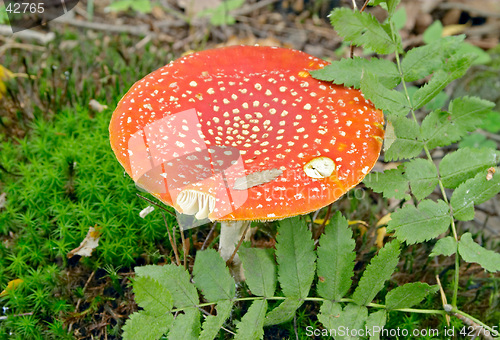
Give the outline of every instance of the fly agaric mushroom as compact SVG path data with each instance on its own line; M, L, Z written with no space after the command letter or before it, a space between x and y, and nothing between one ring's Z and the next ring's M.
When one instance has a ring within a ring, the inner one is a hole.
M308 71L322 68L329 63L302 52L283 48L251 46L234 46L189 54L155 71L136 83L120 101L111 119L110 128L111 146L118 160L137 183L165 203L182 213L194 215L197 220L209 219L221 221L220 253L226 261L230 258L246 226L245 221L258 220L277 220L317 210L333 202L361 181L374 165L380 152L383 136L383 114L357 90L317 80L311 77Z

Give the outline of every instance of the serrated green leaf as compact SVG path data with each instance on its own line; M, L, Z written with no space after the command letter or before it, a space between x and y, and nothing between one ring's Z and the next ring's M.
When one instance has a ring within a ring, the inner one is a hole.
M390 117L391 124L393 125L396 138L392 143L388 150L385 153L385 161L391 161L408 158L412 158L418 156L421 152L423 148L423 143L420 137L420 129L417 123L413 120L403 117Z
M431 74L442 67L445 63L445 59L455 52L459 47L465 35L441 38L426 45L411 49L404 57L401 64L403 71L405 81L410 82L421 79Z
M284 219L279 222L279 229L276 238L276 253L278 265L278 278L284 295L288 297L305 298L307 296L314 278L316 256L314 250L314 244L311 233L303 219L299 217Z
M394 12L397 6L399 5L400 1L401 0L370 0L369 4L370 6L374 6L378 5L385 4L389 13L389 15L393 15Z
M267 309L267 301L263 300L255 300L252 304L241 320L241 321L237 326L238 330L236 336L233 338L236 340L240 340L249 339L247 340L263 339L264 332L263 327Z
M135 295L135 299L138 305L146 310L150 315L161 315L170 311L173 306L173 300L171 294L167 289L167 288L151 277L143 276L135 279L133 283L133 288Z
M476 57L473 62L473 65L481 65L489 63L492 59L490 55L485 51L481 48L471 44L467 42L461 43L458 53L465 54L472 54L476 55Z
M386 124L384 140L383 145L383 149L384 153L388 151L396 139L397 139L392 122L389 119Z
M367 175L363 181L364 184L369 187L374 191L379 193L383 193L383 197L388 198L404 199L408 197L409 185L408 179L406 177L403 173L404 167L405 166L401 165L396 169L392 169L386 170L382 173L378 172L372 172Z
M325 300L322 304L320 308L320 312L317 317L320 322L321 322L325 329L335 329L338 325L337 320L342 312L342 308L340 303L328 300Z
M366 322L366 329L371 330L380 330L385 326L387 317L387 312L384 310L379 310L379 311L369 314L369 315ZM369 339L372 340L379 340L380 338L380 332L372 332Z
M152 8L151 1L149 0L134 0L130 2L130 4L131 8L135 11L146 14L152 12Z
M395 30L398 31L402 29L405 25L407 21L407 13L405 8L404 7L400 7L397 11L394 12L391 19L394 25Z
M363 73L372 73L380 83L386 88L391 89L400 83L401 78L395 64L389 60L374 58L370 59L370 60L356 56L352 58L344 58L338 61L334 61L330 64L319 70L310 71L311 75L317 79L331 82L348 87L360 88L361 80Z
M406 116L410 110L410 106L405 95L403 93L396 90L390 90L383 86L373 74L366 72L362 75L360 84L362 93L364 94L367 99L371 100L376 107L390 114L398 116Z
M483 171L477 174L475 177L468 180L463 183L454 191L450 201L453 211L453 216L458 220L466 221L474 219L474 206L482 203L490 199L500 192L500 174L497 170L490 180L487 179L487 172Z
M458 143L459 148L468 148L466 147L478 149L483 148L484 148L496 150L497 148L497 144L494 140L489 139L484 135L480 133L473 133L471 134L463 137L459 144Z
M462 124L468 124L474 126L474 129L481 124L483 120L495 105L493 102L489 101L476 97L467 96L454 99L450 102L449 109L450 113L454 116L463 117Z
M449 97L447 93L445 91L441 91L443 92L438 93L436 97L435 97L428 103L424 106L427 110L431 111L440 109L449 101Z
M200 311L196 308L188 308L184 310L184 314L178 314L175 318L173 322L172 326L168 334L168 340L176 340L180 339L185 340L198 340L201 328L200 317Z
M412 192L418 200L422 200L430 194L431 194L438 183L438 175L436 167L433 163L428 160L419 158L420 159L414 159L404 165L406 169L405 172L406 177L410 182L410 186Z
M267 314L264 322L264 326L268 326L282 323L286 322L290 320L294 317L296 310L302 305L303 301L295 298L287 298L277 307L272 310Z
M462 148L454 152L447 154L442 160L439 165L440 176L444 186L447 188L455 188L468 179L475 176L480 171L485 170L493 166L496 166L499 161L499 158L496 150L488 149L485 148L481 149Z
M351 285L351 278L353 274L355 255L354 249L355 247L355 242L352 238L352 232L348 225L348 221L338 211L331 219L329 224L325 228L325 233L321 236L319 241L317 267L317 274L319 278L318 287L318 294L325 299L339 301L348 291Z
M384 286L385 281L390 278L399 260L399 252L400 254L399 243L396 239L391 242L386 244L372 260L365 270L355 291L352 298L357 305L366 305L372 302L377 294Z
M449 236L447 236L437 241L430 255L428 256L433 257L439 255L450 256L456 253L457 247L457 243L453 237Z
M252 294L259 296L270 297L274 296L274 292L276 287L277 276L276 269L276 264L274 258L272 249L245 248L241 248L238 252L245 272L246 282Z
M441 22L439 21L434 21L425 31L423 34L423 41L427 44L431 43L440 39L442 35L443 30L443 26Z
M142 311L133 313L122 328L124 332L122 336L124 340L137 340L135 339L154 340L159 339L167 332L173 321L173 315L169 313L157 316L153 316Z
M477 263L486 270L490 272L495 272L500 271L500 253L495 252L484 248L475 242L472 238L472 234L467 232L461 236L460 240L458 243L458 250L460 255L464 261Z
M388 232L395 231L394 236L399 240L408 244L423 242L427 240L435 238L446 231L451 223L448 205L443 201L434 202L430 200L422 200L418 206L418 208L412 205L407 205L391 214L391 219L388 224L387 229Z
M363 46L372 50L380 54L389 54L395 51L397 46L382 25L378 22L376 18L366 12L360 13L357 11L353 11L347 8L338 8L331 12L330 20L333 26L340 36L358 46Z
M202 331L199 338L201 340L212 340L216 337L224 323L230 316L233 304L232 301L227 300L223 300L218 303L216 307L217 315L211 315L206 318L202 326Z
M484 118L482 124L481 122L480 128L492 133L496 133L500 132L500 112L496 111L490 111Z
M195 287L190 281L190 275L184 268L174 265L156 266L158 265L146 265L148 266L135 267L135 269L137 276L148 276L153 278L159 282L163 287L167 287L172 296L174 305L178 308L182 308L192 306L196 306L199 302L198 292Z
M117 1L113 2L107 6L108 9L112 11L124 11L128 10L131 6L133 2L133 0L129 0L131 1Z
M209 249L197 252L193 270L193 280L196 286L203 294L208 301L213 302L221 300L229 300L233 298L235 294L235 289L234 280L229 273L224 261L218 252L213 249Z
M472 63L473 59L472 55L453 55L444 66L444 69L437 70L429 82L417 90L413 96L412 101L414 109L420 108L430 101L449 84L454 80L463 76Z
M475 130L490 111L495 104L475 97L462 97L453 100L450 104L449 109L450 113L438 111L434 111L426 117L422 123L421 130L423 140L430 149L440 146L446 146L459 140L469 132Z
M437 292L439 288L437 285L431 286L425 283L419 282L409 283L398 287L392 290L387 294L386 299L386 309L389 310L400 309L405 308L409 308L421 302L429 293L433 293Z
M338 330L338 333L334 336L336 340L352 340L360 338L356 332L343 335L340 331L341 329L348 330L362 330L368 317L368 309L364 306L360 306L350 303L345 306L344 309L339 312L340 308L337 304L330 301L325 301L322 306L318 315L318 320L323 324L326 329L331 329Z

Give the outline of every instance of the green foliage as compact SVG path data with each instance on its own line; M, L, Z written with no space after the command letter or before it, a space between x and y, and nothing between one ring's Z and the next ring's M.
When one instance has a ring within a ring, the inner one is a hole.
M333 217L330 224L325 227L325 234L320 237L320 247L318 248L317 273L319 278L318 287L318 294L322 297L326 299L338 301L347 293L351 285L351 278L353 274L355 254L353 251L356 243L352 240L352 232L349 228L347 220L338 212Z
M146 14L152 12L152 7L151 0L115 0L107 7L113 11L126 11L130 10Z
M388 126L391 125L395 134L389 142L386 137L386 143L389 143L388 148L385 153L385 160L387 161L413 158L419 155L423 148L424 144L421 140L419 126L414 120L399 116L400 117L388 117Z
M375 75L380 83L385 87L391 89L400 83L401 79L395 64L387 60L374 58L370 60L358 57L354 57L347 59L342 59L338 61L334 61L329 65L319 70L315 70L310 72L316 79L330 81L336 84L342 84L349 87L351 86L355 88L359 89L361 85L361 80L364 73L369 73Z
M370 173L364 178L364 183L374 191L377 192L382 193L384 197L389 198L404 199L408 197L409 186L409 182L407 178L404 173L404 166L400 166L396 169L392 169L386 170L382 173Z
M227 268L217 252L211 248L203 252L199 252L197 255L195 264L193 268L193 279L197 288L202 291L206 298L212 301L229 300L234 297L235 291L234 282ZM210 271L206 269L210 267Z
M386 297L386 309L389 310L399 309L412 307L417 304L421 302L429 293L433 293L437 292L439 288L437 285L433 286L429 286L428 284L419 282L409 283L394 289L389 292Z
M382 5L388 12L388 19L382 24L368 14L339 8L332 12L331 21L340 36L354 44L381 54L395 53L396 64L391 65L385 60L355 58L335 62L321 70L311 73L317 78L360 88L366 98L370 99L376 107L384 111L387 121L384 149L386 161L409 160L395 169L370 174L364 179L364 184L386 197L409 201L409 190L420 203L417 207L409 204L393 212L387 228L400 241L410 244L425 242L438 237L451 229L455 238L445 237L437 243L432 256L440 254L450 256L457 251L458 237L454 220L468 221L474 218L474 206L485 202L500 192L499 174L495 171L499 161L495 143L478 134L466 135L480 127L487 128L484 120L489 119L492 131L498 131L498 114L491 112L495 103L469 96L456 98L451 101L446 111L441 108L447 98L443 91L451 82L463 76L474 62L483 63L488 61L483 52L465 43L463 35L443 37L443 25L439 22L433 23L423 35L425 45L412 49L405 53L400 49L400 38L396 28L401 26L401 14L395 15L398 1L372 0L369 5ZM446 155L437 167L432 157L431 150L458 142L465 137L459 150ZM426 198L439 186L443 199L435 202ZM434 110L426 114L421 124L417 119L416 110ZM421 87L410 86L409 82L420 81L424 78L429 78ZM449 200L444 188L455 189ZM458 281L454 285L454 301L458 290ZM401 90L393 89L399 82L402 86ZM419 158L423 150L427 159ZM484 266L489 266L483 261L479 261Z
M169 291L157 281L147 276L145 277L141 277L134 281L135 293L135 299L138 305L145 309L147 311L156 316L165 314L172 309L173 303L172 297Z
M438 183L438 175L437 170L434 164L428 160L418 158L410 161L405 164L405 173L406 177L409 181L412 192L418 200L422 200L430 194L431 194Z
M405 56L402 61L401 66L403 70L404 80L408 82L414 81L425 77L442 68L446 61L446 59L458 49L465 37L464 34L460 36L454 36L437 39L430 44L411 49Z
M237 9L244 5L245 0L223 0L218 6L214 8L206 9L198 13L198 16L203 17L210 17L210 23L215 26L230 25L235 24L236 20L229 12Z
M458 243L458 250L462 258L467 262L476 262L489 272L496 272L500 271L500 254L490 250L485 249L478 244L473 241L471 232L463 234Z
M448 205L443 201L434 202L431 200L424 200L416 207L412 205L407 205L393 213L387 227L388 231L395 231L394 235L401 241L411 244L422 242L434 238L447 231L450 224L449 211Z
M456 253L457 247L457 242L453 237L449 236L447 236L437 241L430 255L431 257L439 255L450 256Z
M455 188L470 178L474 176L479 172L495 166L499 161L499 153L494 150L486 148L480 149L462 148L454 152L450 153L443 158L439 165L439 171L443 185L447 188Z
M281 288L286 297L300 298L304 298L308 295L310 287L314 277L316 255L314 252L314 244L311 233L308 229L304 220L299 218L290 218L280 222L281 231L276 238L277 244L276 251L277 261L279 265L278 270L278 277Z
M393 242L387 243L371 261L367 267L360 281L358 286L354 292L353 297L354 302L359 305L366 305L372 301L380 290L383 288L385 281L390 278L399 260L399 242L395 240Z
M265 316L267 309L267 301L263 300L255 300L252 304L245 315L243 317L241 321L237 326L238 330L235 339L249 339L247 340L262 339L264 334L263 328Z
M380 109L385 110L389 114L397 116L406 116L410 109L410 105L407 100L407 97L402 93L396 90L384 89L384 91L379 91L385 86L378 80L376 76L368 72L363 75L361 82L361 91Z
M494 141L487 138L484 134L478 133L472 133L472 134L465 136L459 143L459 148L463 148L466 147L478 149L483 148L487 148L495 150L497 149L497 143Z
M437 110L429 114L422 123L421 128L422 139L430 150L439 146L446 146L459 140L469 132L475 130L481 124L483 119L490 111L494 104L490 102L474 97L458 98L452 101L449 106L449 112L445 112Z
M453 216L458 220L466 221L474 219L474 206L485 202L493 197L500 192L500 174L497 170L490 180L486 171L479 172L474 178L469 179L460 185L454 192L450 202L453 209Z
M351 287L355 254L352 234L344 217L338 212L332 219L320 240L317 252L313 248L311 234L304 220L297 217L280 221L275 254L269 249L241 248L239 252L253 297L235 297L234 284L221 257L213 250L198 251L192 272L194 284L190 280L190 276L186 269L173 265L137 267L133 287L138 305L145 309L135 314L126 322L124 338L129 339L143 331L143 338L157 339L166 333L169 339L183 338L192 339L215 339L223 326L234 330L236 339L263 339L264 327L281 323L293 318L304 301L318 301L322 304L317 319L327 328L347 326L360 329L367 325L385 326L387 313L383 311L368 313L367 307L382 289L394 270L399 260L399 241L388 242L372 260L350 300L345 298ZM388 298L393 311L417 303L429 293L434 293L436 289L425 284L403 286ZM229 319L235 303L249 301L250 305L240 321ZM209 315L202 323L198 307L216 305L217 315ZM276 276L274 267L279 274L279 282L285 297L274 295ZM323 298L308 298L309 293L315 281L318 286L318 291ZM207 302L202 304L197 299L196 287ZM283 301L269 311L268 301ZM139 321L148 322L153 326L149 329ZM317 255L318 259L317 272L314 263ZM319 279L314 281L315 273Z
M400 45L394 40L388 32L388 27L379 23L372 15L365 12L361 13L345 8L339 8L331 13L330 19L332 24L340 36L358 46L364 46L380 54L388 54L401 49Z
M272 251L270 249L242 248L239 252L243 267L247 276L246 283L254 295L267 297L273 296L276 288L277 277L276 270L276 265L274 260Z

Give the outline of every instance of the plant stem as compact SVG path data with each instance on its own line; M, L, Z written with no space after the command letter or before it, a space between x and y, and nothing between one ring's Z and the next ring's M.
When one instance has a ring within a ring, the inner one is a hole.
M474 317L464 312L459 310L455 307L454 306L451 312L462 316L466 318L487 330L491 333L491 335L495 337L495 338L500 336L500 333L482 322Z
M451 205L447 197L444 186L441 179L439 172L439 168L437 166L436 168L438 176L438 182L443 199L449 207L450 211L450 221L452 233L454 238L456 242L455 261L455 272L453 286L453 291L452 306L455 307L457 306L458 291L459 285L459 274L460 260L458 252L458 235L455 223L452 212L453 210ZM418 124L418 121L415 114L415 110L411 101L405 81L403 72L400 60L399 54L396 50L395 56L398 69L406 98L414 121ZM423 144L423 148L427 158L432 164L434 164L433 160L427 145ZM389 17L391 31L394 36L395 29L392 22Z
M422 309L406 308L401 309L394 309L390 311L405 312L427 314L445 315L447 314L444 310ZM236 302L247 301L266 300L277 301L282 300L286 300L288 297L263 297L255 296L257 297L236 298L231 301ZM327 299L314 297L308 297L301 300L305 301L316 302L332 301ZM385 305L373 303L370 303L365 306L369 307L382 309L386 309ZM209 302L196 305L198 308L210 306L216 304L216 302ZM349 298L343 298L338 302L347 303L351 303L355 301ZM187 308L193 307L191 306L187 307L175 309L171 310L172 313L183 311ZM475 321L477 320L470 318ZM468 317L467 314L464 315ZM482 325L482 323L478 322L479 323Z

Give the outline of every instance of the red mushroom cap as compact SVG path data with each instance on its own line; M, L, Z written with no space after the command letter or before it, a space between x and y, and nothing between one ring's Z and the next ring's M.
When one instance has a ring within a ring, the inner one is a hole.
M329 63L302 52L283 48L250 46L236 46L203 51L187 55L155 71L136 83L120 101L111 119L110 128L111 145L118 160L133 179L164 202L182 212L216 220L273 220L307 213L328 205L361 181L374 165L380 152L383 136L383 114L357 90L320 81L311 77L308 71L322 68Z

